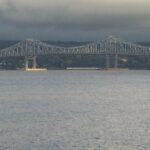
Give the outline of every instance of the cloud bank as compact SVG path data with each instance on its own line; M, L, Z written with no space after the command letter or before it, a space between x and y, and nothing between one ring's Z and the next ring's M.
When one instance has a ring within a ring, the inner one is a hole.
M132 40L147 40L148 37L150 37L150 10L149 8L150 4L150 0L91 0L28 0L0 0L0 39L22 39L28 37L51 40L97 40L109 34L116 34Z

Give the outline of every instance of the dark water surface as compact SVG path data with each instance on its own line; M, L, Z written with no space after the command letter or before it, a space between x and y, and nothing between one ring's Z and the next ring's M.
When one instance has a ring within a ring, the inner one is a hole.
M5 71L0 73L0 150L150 150L150 71L57 71L37 72Z

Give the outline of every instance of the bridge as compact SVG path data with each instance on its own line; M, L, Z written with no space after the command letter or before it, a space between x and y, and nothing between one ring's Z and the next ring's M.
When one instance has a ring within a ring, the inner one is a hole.
M110 56L114 56L115 57L114 68L118 68L118 55L150 55L150 47L143 46L132 43L125 41L113 36L109 36L109 37L103 40L96 42L92 42L85 45L74 47L64 47L56 46L39 41L40 40L27 39L7 48L3 49L0 50L0 57L17 57L24 56L25 58L25 69L29 68L28 67L28 63L30 59L33 61L33 68L37 68L36 62L36 58L37 56L46 55L76 55L80 54L89 55L105 55L106 57L106 68L110 68Z

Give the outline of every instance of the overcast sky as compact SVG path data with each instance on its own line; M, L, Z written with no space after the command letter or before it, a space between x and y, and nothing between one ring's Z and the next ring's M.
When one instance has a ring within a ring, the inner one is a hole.
M84 41L99 40L104 38L109 35L115 35L130 41L150 41L150 0L0 0L0 39L8 39L13 40L18 39L33 38L45 40L71 40Z

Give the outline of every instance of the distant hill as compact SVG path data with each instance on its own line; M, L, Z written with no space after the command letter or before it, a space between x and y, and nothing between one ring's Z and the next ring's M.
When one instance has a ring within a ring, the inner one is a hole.
M143 45L141 46L146 46L150 47L150 42L138 42L135 44Z
M54 45L59 46L66 47L79 46L84 45L89 43L91 42L84 42L70 41L65 41L67 42L59 41L43 41L43 42Z
M6 48L15 44L19 42L20 41L16 41L4 40L0 40L0 49Z
M84 45L89 43L91 42L83 42L69 41L65 42L59 41L42 41L48 44L59 46L66 47L79 46ZM6 48L15 44L19 42L20 41L16 41L4 40L0 40L0 49Z
M83 42L73 41L43 41L43 42L54 45L59 46L66 47L79 46L84 45L90 43L90 41ZM19 41L4 40L0 40L0 49L6 48L15 44L19 42ZM143 46L149 46L150 48L150 42L137 42L135 43Z

